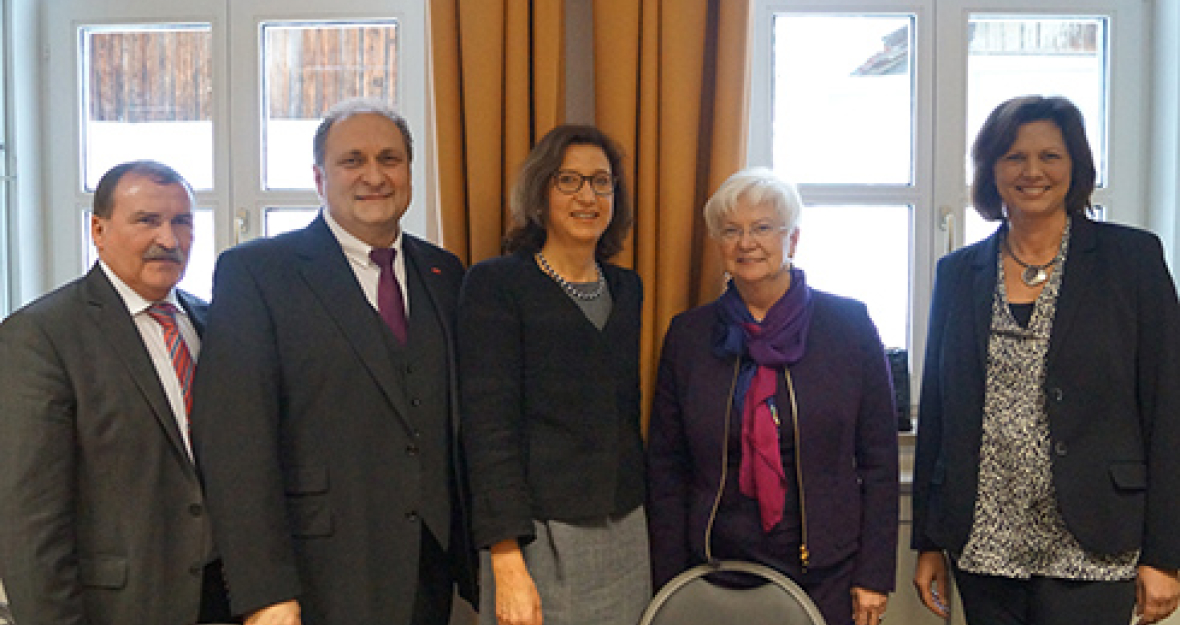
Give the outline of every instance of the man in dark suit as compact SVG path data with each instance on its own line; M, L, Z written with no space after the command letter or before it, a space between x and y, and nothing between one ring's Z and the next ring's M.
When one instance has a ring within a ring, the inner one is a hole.
M196 298L174 288L184 272L193 237L193 193L188 183L170 167L149 160L118 165L102 177L95 192L91 230L99 259L89 273L15 312L0 327L0 576L4 581L15 622L25 625L141 623L183 625L229 620L228 606L198 477L191 455L187 424L192 363L196 356L207 306Z
M379 101L349 100L330 109L315 135L313 175L325 207L308 228L269 239L252 241L223 253L218 262L209 331L197 380L196 445L235 611L252 623L444 625L449 619L455 581L466 594L473 590L472 555L466 526L463 473L456 445L457 412L453 323L463 267L454 255L400 230L400 219L410 204L412 144L406 121Z

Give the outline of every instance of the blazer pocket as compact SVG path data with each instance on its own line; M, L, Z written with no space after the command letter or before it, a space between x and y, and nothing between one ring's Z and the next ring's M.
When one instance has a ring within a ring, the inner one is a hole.
M1125 462L1123 463L1112 463L1109 468L1110 476L1115 487L1120 490L1144 490L1147 486L1147 469L1145 463L1131 462Z
M119 589L125 587L127 580L127 562L125 557L97 555L95 556L79 558L79 580L82 585L90 587L112 589Z

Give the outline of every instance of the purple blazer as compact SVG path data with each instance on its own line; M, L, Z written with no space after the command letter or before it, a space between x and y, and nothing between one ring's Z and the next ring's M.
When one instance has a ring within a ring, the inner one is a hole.
M823 568L854 558L852 585L888 593L894 586L898 526L898 444L888 365L875 327L860 302L814 290L814 314L807 339L806 355L791 368L799 414L799 448L791 452L788 477L793 478L793 452L800 453L811 568ZM720 308L715 302L687 311L673 319L663 345L648 440L648 510L654 582L659 587L683 570L705 561L705 533L722 474L724 424L735 361L713 355L712 339ZM715 558L757 561L796 576L799 565L800 521L797 482L790 478L785 518L770 533L763 533L755 501L740 494L738 483L740 413L731 410L729 463L724 492L712 532L712 553ZM789 408L783 408L782 436L793 441ZM780 377L778 406L790 407L784 381Z

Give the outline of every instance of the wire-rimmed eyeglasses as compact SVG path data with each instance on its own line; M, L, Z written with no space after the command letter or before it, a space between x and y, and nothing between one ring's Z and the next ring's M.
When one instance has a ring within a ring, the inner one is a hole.
M585 175L572 170L558 170L554 176L554 184L557 190L568 195L575 195L581 190L584 184L589 183L594 194L598 196L609 196L614 194L616 178L608 173L600 172L590 175Z
M774 236L787 230L787 226L777 226L764 223L751 225L748 229L733 225L722 227L718 233L718 238L725 243L733 243L739 241L743 236L747 234L753 239L761 243L769 241Z

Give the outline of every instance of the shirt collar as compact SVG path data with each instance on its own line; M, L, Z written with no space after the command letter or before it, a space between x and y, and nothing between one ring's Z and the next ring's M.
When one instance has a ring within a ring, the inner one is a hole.
M145 311L155 302L144 298L123 281L104 261L99 260L99 265L110 281L131 315L136 315ZM162 301L170 303L179 310L184 310L176 294L176 288L169 290L168 294Z
M375 266L368 253L374 248L347 231L333 218L329 210L325 206L322 213L329 228L336 237L346 256L353 262L365 266L371 265ZM399 227L399 231L391 247L397 251L396 257L399 261L402 257L401 252L403 233Z

